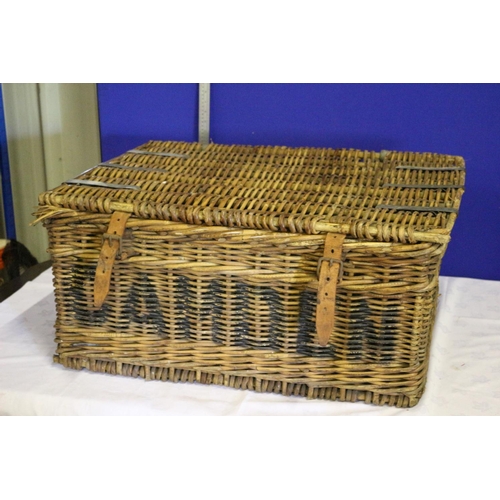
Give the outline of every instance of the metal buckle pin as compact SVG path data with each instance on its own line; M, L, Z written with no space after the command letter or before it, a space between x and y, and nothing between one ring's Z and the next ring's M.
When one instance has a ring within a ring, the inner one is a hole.
M119 259L121 258L122 250L122 237L118 235L108 233L104 233L102 236L102 243L103 245L105 241L109 241L109 246L111 246L111 242L114 240L119 242L119 249L117 253L117 258Z
M318 261L317 270L317 274L319 278L321 265L323 261L327 261L329 264L330 269L332 267L334 263L338 263L340 267L339 269L338 278L338 282L339 284L342 280L343 274L343 261L339 259L321 257Z

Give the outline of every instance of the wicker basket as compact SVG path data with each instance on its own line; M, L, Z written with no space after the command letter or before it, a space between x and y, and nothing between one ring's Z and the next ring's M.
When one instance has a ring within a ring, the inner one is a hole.
M37 219L43 221L49 233L57 312L55 361L67 367L160 380L197 382L305 397L410 407L417 403L425 387L432 327L435 316L440 265L460 205L465 175L463 158L447 155L304 148L233 146L151 141L40 195Z

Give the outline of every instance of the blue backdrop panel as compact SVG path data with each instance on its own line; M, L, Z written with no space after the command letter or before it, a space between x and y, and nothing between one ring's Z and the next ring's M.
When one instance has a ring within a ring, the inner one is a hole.
M7 239L16 239L16 234L14 212L12 193L8 152L6 131L3 101L2 87L0 84L0 168L1 186L3 198L3 204L5 228L5 235Z
M127 150L151 140L197 141L197 96L198 88L197 84L98 84L98 95L101 141L101 152L103 161L107 161Z
M500 176L498 143L500 135L500 85L411 84L212 84L211 139L217 143L269 144L300 146L341 147L375 150L385 149L434 152L464 156L467 165L466 191L448 250L443 262L442 274L448 275L500 280ZM150 139L197 140L197 86L192 84L180 85L107 84L99 86L99 98L103 159L107 159Z

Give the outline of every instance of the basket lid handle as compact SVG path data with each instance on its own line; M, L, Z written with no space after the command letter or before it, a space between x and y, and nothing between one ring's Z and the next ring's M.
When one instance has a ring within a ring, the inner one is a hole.
M326 234L323 257L318 261L318 273L319 277L317 301L316 316L316 328L318 341L321 346L327 345L335 323L335 309L337 285L342 275L343 264L342 259L342 245L346 235L331 233Z

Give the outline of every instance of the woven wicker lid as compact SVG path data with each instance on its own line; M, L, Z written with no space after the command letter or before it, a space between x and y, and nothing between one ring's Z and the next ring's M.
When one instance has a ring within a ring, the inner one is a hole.
M339 149L244 146L212 144L205 148L197 143L151 141L110 160L91 168L73 180L41 195L39 213L67 209L83 212L111 213L116 210L130 212L139 217L180 221L187 223L305 233L338 232L353 238L384 241L414 242L423 241L447 242L458 211L465 178L464 158L449 155L387 151L379 152Z

